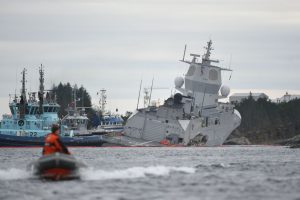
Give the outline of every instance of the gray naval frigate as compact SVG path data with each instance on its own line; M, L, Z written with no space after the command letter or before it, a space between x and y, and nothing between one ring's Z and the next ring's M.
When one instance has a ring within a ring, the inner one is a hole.
M210 40L205 48L205 53L202 57L196 54L189 54L193 57L191 61L185 60L185 47L183 59L179 61L189 64L189 68L184 78L180 77L175 78L175 86L177 93L166 100L162 106L149 106L146 108L138 109L131 115L126 124L124 130L124 136L138 140L148 142L154 142L166 144L179 144L187 146L192 145L217 146L222 144L232 132L235 129L241 124L241 114L236 110L232 104L219 102L219 99L225 98L229 95L230 91L229 87L222 84L221 70L232 71L229 69L220 67L212 64L220 62L210 58L212 47L212 41Z

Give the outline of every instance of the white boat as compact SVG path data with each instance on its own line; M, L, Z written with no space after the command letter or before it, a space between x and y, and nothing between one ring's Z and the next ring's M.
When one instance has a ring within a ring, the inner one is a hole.
M175 80L175 87L178 92L166 100L163 105L159 106L153 105L146 108L136 110L127 121L124 130L124 135L129 138L141 139L146 142L157 142L162 144L195 145L215 146L222 145L227 138L241 123L241 116L239 112L235 110L233 105L229 103L221 103L218 99L225 98L229 95L230 91L229 87L222 85L221 71L232 71L229 69L220 67L212 64L220 61L210 59L212 47L212 41L208 41L206 48L206 52L200 60L200 55L194 54L189 54L193 57L191 61L185 60L185 48L182 62L189 64L189 68L184 78L179 76Z
M124 123L123 125L124 120L122 118L119 114L115 114L110 111L106 110L107 99L106 90L107 89L101 89L99 93L96 93L100 95L100 97L99 104L101 109L100 112L101 112L101 116L98 116L99 120L99 123L95 129L89 131L92 133L90 134L99 135L111 133L118 133L123 132L124 128Z

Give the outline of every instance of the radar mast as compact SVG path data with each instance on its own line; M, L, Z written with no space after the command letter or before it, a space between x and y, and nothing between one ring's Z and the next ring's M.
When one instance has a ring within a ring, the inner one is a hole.
M207 41L207 47L204 47L205 50L206 48L206 53L204 55L204 59L208 61L210 59L211 51L212 50L213 50L212 46L212 42L211 39L208 43Z
M44 92L44 70L42 64L41 65L39 69L39 73L40 77L39 80L40 82L38 95L39 101L39 114L43 114L43 102L44 98L43 100Z
M26 81L26 71L28 71L24 68L21 74L22 74L22 82L21 80L22 85L20 101L20 119L24 119L25 117L26 106L27 102L26 95L26 89L25 85Z
M26 102L26 84L25 86L26 80L26 71L28 71L24 68L21 74L22 74L22 82L21 80L22 85L21 94L21 99L22 97L25 104Z
M100 92L100 98L99 102L102 114L106 113L105 112L105 107L107 103L106 99L107 99L106 91L105 89L101 89Z

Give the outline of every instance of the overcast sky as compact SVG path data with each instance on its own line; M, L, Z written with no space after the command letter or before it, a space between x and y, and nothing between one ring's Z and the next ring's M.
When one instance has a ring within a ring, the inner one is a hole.
M140 79L143 78L143 87L149 87L154 75L154 86L172 88L174 77L185 74L188 66L177 61L182 57L184 45L188 44L187 53L204 53L203 47L209 39L213 40L214 50L211 57L222 60L221 65L228 68L230 62L234 70L231 81L228 73L223 73L223 83L229 85L233 91L262 91L272 96L282 96L283 92L300 93L300 0L136 0L41 0L37 1L29 0L0 0L0 114L8 111L8 94L20 89L21 70L27 67L27 90L36 91L38 87L38 68L41 63L45 66L46 88L50 88L52 84L57 84L61 81L84 86L96 102L96 91L106 87L110 109L117 107L122 111L135 109L137 99ZM170 94L170 90L156 90L153 94L154 98L166 99Z

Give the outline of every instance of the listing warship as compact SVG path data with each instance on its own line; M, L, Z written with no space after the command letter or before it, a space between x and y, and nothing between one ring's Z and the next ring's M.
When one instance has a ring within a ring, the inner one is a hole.
M219 102L219 99L226 98L230 92L230 88L222 84L221 71L232 71L212 64L220 62L210 58L212 47L212 41L210 40L205 48L205 53L202 57L197 54L189 54L193 57L191 61L185 60L186 47L185 46L183 58L179 61L189 64L189 68L184 78L180 77L175 78L175 88L178 92L166 100L162 106L151 105L145 108L137 109L129 118L124 128L124 137L133 139L142 143L148 143L172 145L181 145L185 146L194 145L215 146L222 145L223 143L231 133L235 129L241 124L241 114L236 110L232 104Z

